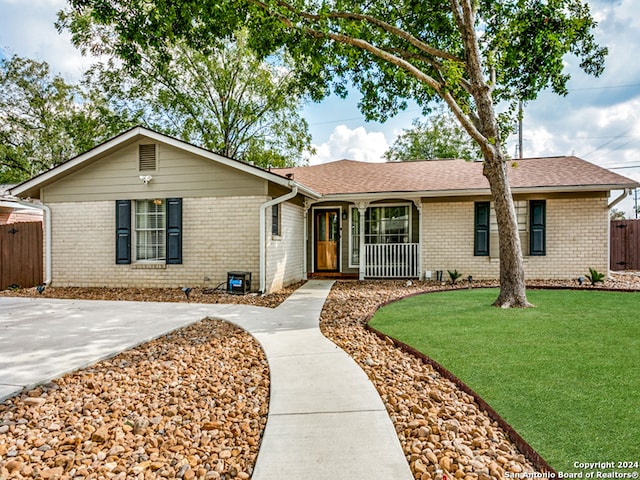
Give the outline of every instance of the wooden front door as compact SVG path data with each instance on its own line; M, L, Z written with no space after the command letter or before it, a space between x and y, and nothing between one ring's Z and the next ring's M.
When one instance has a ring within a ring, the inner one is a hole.
M316 210L314 215L315 233L315 249L316 271L338 271L339 267L338 249L339 239L339 210Z

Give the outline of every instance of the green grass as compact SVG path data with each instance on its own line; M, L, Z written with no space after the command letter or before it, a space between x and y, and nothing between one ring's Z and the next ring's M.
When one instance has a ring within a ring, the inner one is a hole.
M557 471L575 472L574 462L640 461L640 293L556 290L528 291L528 298L537 308L504 310L489 306L498 295L497 289L472 289L414 296L389 305L378 311L371 322L371 326L414 347L443 365L479 394L539 452Z

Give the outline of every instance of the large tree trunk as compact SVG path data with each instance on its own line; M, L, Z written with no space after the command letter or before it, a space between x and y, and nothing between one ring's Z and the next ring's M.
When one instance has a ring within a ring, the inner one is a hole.
M507 176L507 165L505 159L499 149L495 149L492 153L494 158L486 158L492 156L485 153L485 160L483 173L489 182L494 204L498 227L500 271L500 293L493 305L503 308L519 307L523 308L533 306L527 302L524 275L524 266L516 213L510 187Z
M474 100L478 115L468 118L464 115L454 99L444 92L443 96L471 137L477 141L483 153L484 159L483 173L488 180L493 199L498 227L500 267L500 293L493 305L503 308L532 306L527 302L524 278L524 265L515 209L507 176L507 161L501 150L500 131L494 108L492 95L493 81L490 86L485 79L486 69L483 65L476 30L476 12L474 8L475 3L470 0L450 0L454 16L461 34L466 53L465 59L466 69L469 76L468 90Z

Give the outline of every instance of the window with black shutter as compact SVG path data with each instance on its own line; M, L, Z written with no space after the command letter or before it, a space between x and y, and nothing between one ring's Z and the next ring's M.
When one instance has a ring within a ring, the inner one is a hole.
M474 227L474 256L489 256L489 252L490 244L489 240L490 236L490 202L475 202Z
M546 255L546 200L532 200L530 203L530 256L542 256Z
M116 200L116 264L131 264L133 258L136 263L151 263L182 264L182 198L171 198L165 200L161 199L147 200ZM135 209L131 208L135 203Z
M280 204L276 204L272 206L272 227L271 232L273 236L280 236Z

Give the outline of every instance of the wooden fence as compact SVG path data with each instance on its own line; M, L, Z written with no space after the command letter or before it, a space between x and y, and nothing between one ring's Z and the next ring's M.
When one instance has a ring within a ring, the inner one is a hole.
M611 221L610 267L613 270L640 270L640 218L633 220L615 220Z
M27 223L16 223L4 225L0 225L0 290L8 289L12 284L24 288L35 286L43 282L43 229L42 222L29 222Z

